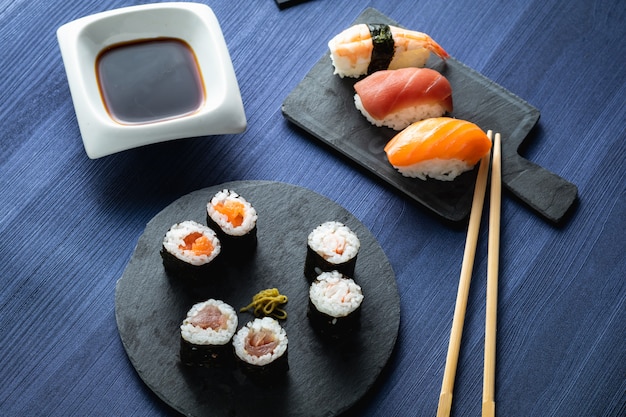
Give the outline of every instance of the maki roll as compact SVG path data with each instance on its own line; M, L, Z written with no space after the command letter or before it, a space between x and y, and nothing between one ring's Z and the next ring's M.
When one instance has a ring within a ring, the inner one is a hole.
M352 279L346 277L337 271L321 273L311 285L309 291L309 306L307 314L313 328L321 334L333 338L339 338L348 334L360 327L360 317L361 305L364 298L361 287Z
M181 335L180 357L182 363L189 366L220 367L231 364L233 360L232 349L230 343L238 325L238 319L235 310L229 305L220 300L211 299L193 305L180 327Z
M225 255L232 257L236 257L251 252L256 248L257 240L257 229L256 224L258 216L256 211L252 205L244 198L234 191L225 189L215 194L207 204L207 225L216 231L223 246Z
M237 332L233 338L233 345L236 357L241 365L243 370L250 375L259 377L272 376L277 376L285 373L289 368L287 356L288 341L286 331L282 328L277 320L269 317L255 319L249 322Z
M358 253L360 246L360 242L357 236L350 228L339 222L333 221L322 223L309 234L308 239L307 256L306 254L304 275L311 281L323 272L327 272L336 270L349 277L353 277Z
M201 279L214 273L218 266L218 260L221 250L221 244L216 234L212 229L193 221L183 221L172 226L165 235L160 252L166 271L176 276L194 281Z

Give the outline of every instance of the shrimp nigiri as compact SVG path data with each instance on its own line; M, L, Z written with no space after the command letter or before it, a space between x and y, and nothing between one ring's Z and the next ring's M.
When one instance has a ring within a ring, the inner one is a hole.
M357 24L343 31L330 40L328 44L336 74L342 78L346 76L356 78L362 75L369 74L379 70L412 67L423 67L432 52L444 60L449 57L447 52L427 34L384 24Z
M384 148L390 163L404 176L418 178L425 180L427 176L444 181L451 181L463 172L471 170L481 158L491 150L491 142L487 135L477 125L463 120L445 117L438 117L415 122L392 138Z
M396 70L386 70L378 71L355 83L355 105L370 122L377 126L386 126L396 130L402 130L412 123L423 119L442 116L447 112L452 112L453 108L452 99L452 91L449 81L437 71L427 68L403 68Z

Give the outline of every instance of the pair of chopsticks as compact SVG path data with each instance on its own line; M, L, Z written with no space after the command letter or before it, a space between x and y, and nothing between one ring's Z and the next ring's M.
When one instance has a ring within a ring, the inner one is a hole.
M482 417L495 416L495 367L498 270L500 227L501 185L501 139L500 134L496 132L493 144L493 151L488 249L485 337L483 390ZM482 213L491 156L491 152L483 157L480 165L475 187L457 296L441 391L437 413L437 417L444 417L449 416L451 411L454 383L470 284ZM493 133L490 129L487 134L491 141Z

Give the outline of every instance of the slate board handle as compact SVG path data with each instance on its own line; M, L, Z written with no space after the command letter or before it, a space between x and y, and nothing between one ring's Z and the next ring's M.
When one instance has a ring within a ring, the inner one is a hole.
M503 157L502 170L502 177L504 186L524 202L544 217L554 223L560 223L573 205L577 198L578 190L576 186L561 177L534 163L517 155Z

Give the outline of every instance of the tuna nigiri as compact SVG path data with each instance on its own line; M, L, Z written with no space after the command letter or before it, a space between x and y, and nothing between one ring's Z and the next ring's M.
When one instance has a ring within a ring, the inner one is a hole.
M369 74L379 70L404 68L409 67L423 67L432 52L444 60L449 57L448 53L427 34L396 27L389 25L372 23L374 24L357 24L343 31L330 40L328 44L331 58L335 71L342 78L346 76L356 78L362 75Z
M453 107L451 86L447 79L437 71L427 68L404 68L396 70L384 70L376 72L357 82L354 87L356 93L354 98L357 109L373 124L377 126L386 126L396 130L402 130L412 123L423 119L442 116L447 112L452 112Z
M390 163L404 176L418 178L425 180L426 176L445 181L451 181L463 172L471 170L478 161L491 150L491 142L483 130L476 125L467 121L445 117L437 117L415 122L392 138L384 148Z

